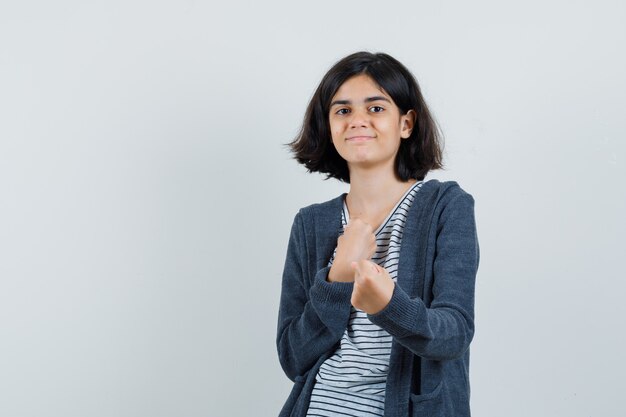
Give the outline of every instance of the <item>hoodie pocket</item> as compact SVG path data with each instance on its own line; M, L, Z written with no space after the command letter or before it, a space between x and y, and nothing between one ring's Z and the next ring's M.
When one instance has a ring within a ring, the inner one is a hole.
M410 394L410 404L411 410L410 415L414 417L444 417L444 411L442 393L442 381L440 381L433 391L422 394Z

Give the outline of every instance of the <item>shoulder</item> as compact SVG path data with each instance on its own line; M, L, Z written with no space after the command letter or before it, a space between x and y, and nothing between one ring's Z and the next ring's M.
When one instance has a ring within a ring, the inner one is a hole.
M440 182L435 180L431 180L421 188L428 186L427 190L431 192L431 218L434 223L438 232L444 229L449 231L453 231L454 239L460 240L459 236L463 236L476 244L476 223L475 216L474 199L472 195L460 187L456 181L452 181Z
M316 203L303 207L297 213L296 217L299 217L306 224L313 222L324 221L329 221L335 217L337 213L341 213L345 193L324 202Z
M434 179L424 182L422 189L423 190L431 193L435 193L442 197L450 198L454 198L463 195L471 197L471 195L460 186L457 181L441 181Z
M466 191L455 181L447 181L441 182L437 180L430 180L424 183L419 193L423 193L420 199L420 204L423 208L422 213L430 213L429 217L439 223L453 218L470 223L474 223L474 199L471 194Z
M320 203L312 204L302 208L298 212L295 216L292 232L295 240L299 241L303 248L306 248L307 257L310 259L318 259L317 253L323 254L324 257L332 255L332 250L339 234L341 230L341 214L343 206L343 194L330 200Z
M442 182L435 179L424 182L421 192L432 198L439 205L445 206L449 203L456 202L466 202L473 205L474 201L473 196L462 188L456 181L444 181Z

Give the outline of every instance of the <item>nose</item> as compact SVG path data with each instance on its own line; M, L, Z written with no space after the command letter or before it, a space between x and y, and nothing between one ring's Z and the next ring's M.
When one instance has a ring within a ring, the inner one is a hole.
M369 123L369 115L367 110L357 109L352 109L351 116L349 120L349 128L358 128L367 126Z

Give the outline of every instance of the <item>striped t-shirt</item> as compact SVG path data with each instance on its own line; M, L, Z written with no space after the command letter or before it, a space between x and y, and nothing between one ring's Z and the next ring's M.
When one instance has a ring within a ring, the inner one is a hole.
M340 342L340 347L321 366L316 377L316 382L311 395L307 416L383 416L384 410L385 389L391 348L392 337L386 331L372 323L367 317L366 313L351 306L351 312L347 328ZM401 240L408 210L422 184L419 180L407 191L375 232L377 248L371 260L386 269L393 280L397 281L397 271ZM345 200L342 215L342 225L346 225L350 219ZM333 262L336 253L332 254L329 265Z

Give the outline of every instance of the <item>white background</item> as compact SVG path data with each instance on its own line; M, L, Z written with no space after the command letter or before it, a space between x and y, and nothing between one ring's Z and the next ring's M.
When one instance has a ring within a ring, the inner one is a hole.
M0 415L7 416L276 416L292 386L278 364L275 342L280 282L290 225L298 208L337 196L348 187L305 172L282 146L296 135L307 103L321 77L335 61L357 50L384 51L396 57L414 72L446 138L446 169L428 177L456 180L475 197L481 252L471 370L473 413L477 416L623 416L625 320L624 283L626 179L626 58L626 7L623 1L554 1L318 2L86 1L2 1L0 8Z

